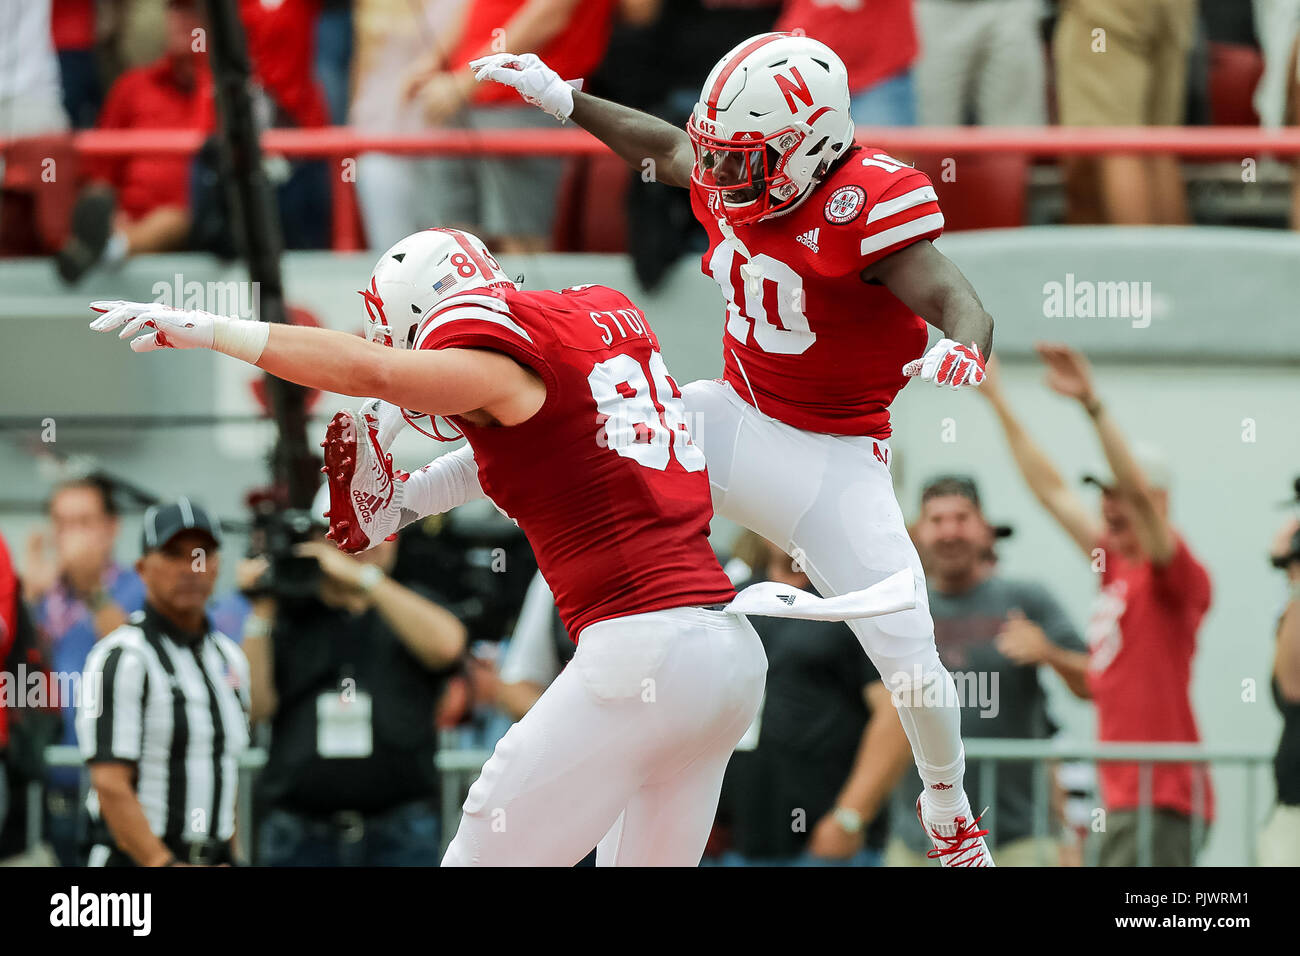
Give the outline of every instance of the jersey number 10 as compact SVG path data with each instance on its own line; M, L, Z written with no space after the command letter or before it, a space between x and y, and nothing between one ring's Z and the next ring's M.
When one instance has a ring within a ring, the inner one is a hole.
M765 353L795 355L804 353L815 343L817 336L810 328L804 306L803 279L790 265L765 254L756 255L739 269L735 268L737 251L730 241L723 241L715 249L709 261L709 268L727 300L727 332L739 342L747 343L752 328L754 342ZM769 281L775 284L776 323L769 315L766 295ZM745 270L757 276L757 281L745 281Z

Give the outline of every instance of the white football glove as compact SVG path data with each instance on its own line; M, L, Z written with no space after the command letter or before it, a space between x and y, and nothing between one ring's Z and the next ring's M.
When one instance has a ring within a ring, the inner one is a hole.
M525 101L556 117L563 123L571 116L573 108L573 90L581 88L583 80L565 81L534 53L521 54L499 53L479 58L468 63L478 81L492 80L516 89Z
M229 318L198 310L186 310L154 303L133 302L121 300L99 300L91 303L91 309L102 314L89 325L92 330L102 332L120 329L119 338L135 336L129 344L133 351L142 352L168 348L179 349L205 348L220 351L255 364L265 347L270 328L266 323Z
M958 388L965 386L976 387L982 383L985 377L985 360L976 344L964 346L953 340L945 338L934 345L922 358L911 361L903 367L902 374L907 377L919 376L922 381L932 381L936 386Z

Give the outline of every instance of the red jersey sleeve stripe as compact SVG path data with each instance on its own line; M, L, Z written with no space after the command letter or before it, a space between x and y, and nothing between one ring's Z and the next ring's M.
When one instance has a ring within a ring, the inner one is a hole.
M509 316L474 305L457 305L434 314L417 336L415 348L422 348L433 333L453 323L469 321L490 323L507 331L531 345L533 340L527 331Z
M871 234L861 240L860 253L866 256L897 245L910 242L941 233L944 225L944 217L936 208L935 212Z
M867 218L868 224L928 203L938 203L938 198L933 186L927 185L910 191L892 199L877 202L872 208Z

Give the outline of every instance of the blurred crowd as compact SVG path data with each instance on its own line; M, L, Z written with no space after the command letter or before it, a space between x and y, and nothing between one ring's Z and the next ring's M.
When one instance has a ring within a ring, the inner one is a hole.
M836 48L849 70L854 120L862 127L926 125L1064 126L1283 125L1297 121L1295 38L1300 32L1300 1L1284 0L583 0L234 0L247 40L258 120L264 128L346 126L361 134L415 134L431 130L536 130L556 123L502 86L476 84L468 62L489 52L537 52L563 76L583 79L585 89L683 124L713 63L742 38L772 29L802 31ZM0 254L54 254L66 281L138 253L194 248L232 256L238 249L225 190L204 0L5 0L0 6L0 137L5 155ZM377 250L431 223L468 228L505 253L566 249L630 251L649 286L698 236L679 202L611 159L435 157L368 151L336 161L266 160L287 248L323 248L331 243L332 214L359 215L358 243ZM1053 218L1073 223L1187 223L1195 218L1177 156L1062 157ZM1017 224L1024 219L1031 158L1013 152L969 161L960 202L944 194L950 227ZM197 155L74 151L68 129L187 131L207 139ZM910 157L945 189L941 156ZM333 202L334 179L348 186L347 204ZM1300 224L1300 198L1291 199L1290 219Z
M480 755L537 701L575 651L519 530L488 506L425 519L375 549L352 558L326 542L324 487L308 511L287 510L271 491L252 494L246 554L223 554L224 524L187 497L155 504L144 513L138 550L119 543L121 491L104 475L68 478L48 498L48 527L31 534L17 563L0 544L0 859L35 863L130 865L245 863L330 866L434 864L467 780L435 771L439 750ZM925 567L939 653L954 677L966 741L1049 741L1058 734L1053 692L1090 701L1101 743L1200 743L1189 690L1199 633L1214 594L1207 568L1169 517L1174 478L1157 449L1128 442L1112 418L1084 355L1065 346L1041 345L1046 387L1072 400L1094 429L1101 465L1077 483L1063 474L1005 397L995 361L980 392L996 416L1025 487L1080 551L1078 570L1099 588L1087 621L1071 619L1052 582L1008 577L999 566L999 542L1013 531L985 513L978 483L962 473L933 476L923 484L909 528ZM914 815L915 773L890 692L845 624L754 617L769 663L765 699L728 769L706 863L721 865L935 866ZM1193 866L1215 823L1214 791L1207 763L971 760L967 781L1000 865ZM1273 565L1285 576L1282 610L1260 628L1276 627L1271 692L1284 724L1274 766L1277 800L1257 838L1260 863L1300 866L1300 522L1291 516L1270 544ZM726 570L738 586L763 579L809 589L801 559L746 531L733 544ZM248 747L265 747L266 760L247 792L236 783ZM47 746L76 746L82 761L46 766ZM214 595L222 560L235 562L233 591ZM254 821L236 853L235 818Z

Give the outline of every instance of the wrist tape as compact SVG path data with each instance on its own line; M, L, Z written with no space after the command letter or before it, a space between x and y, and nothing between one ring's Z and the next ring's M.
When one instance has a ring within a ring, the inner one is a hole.
M269 336L269 323L243 319L227 319L219 319L214 323L213 342L214 350L227 354L251 364L257 364L266 346Z

